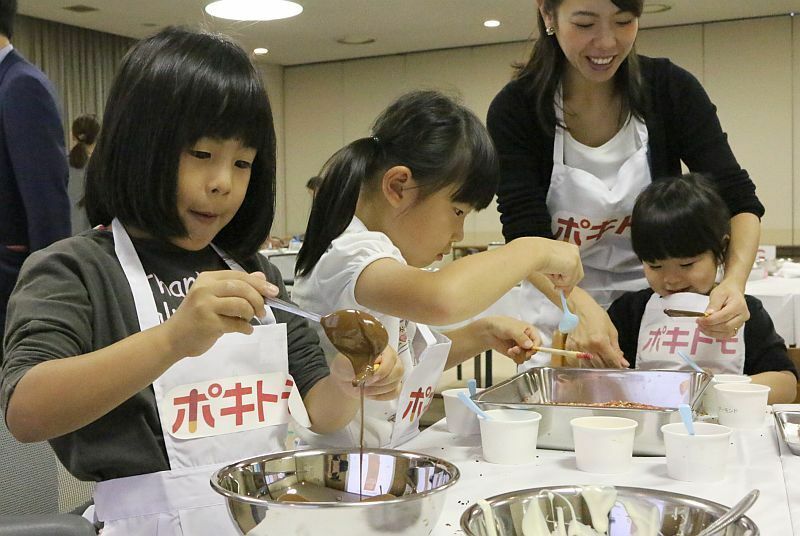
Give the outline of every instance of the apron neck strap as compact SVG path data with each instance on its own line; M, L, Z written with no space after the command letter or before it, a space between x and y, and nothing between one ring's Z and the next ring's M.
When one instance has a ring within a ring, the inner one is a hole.
M115 218L112 222L112 229L115 252L127 279L131 289L141 330L143 331L159 324L160 322L155 301L146 274L128 233L119 220Z

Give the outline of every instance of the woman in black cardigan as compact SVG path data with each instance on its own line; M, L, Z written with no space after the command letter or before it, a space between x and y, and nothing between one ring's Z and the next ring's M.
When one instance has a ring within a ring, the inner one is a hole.
M494 99L489 110L487 124L500 156L502 176L497 198L506 241L525 235L561 238L579 244L587 277L568 299L581 318L580 326L571 334L567 344L595 354L594 366L627 366L617 341L617 333L603 308L624 291L646 287L640 265L630 245L629 217L637 193L653 180L681 175L681 161L692 171L706 174L715 184L731 213L731 242L726 260L724 278L711 294L708 317L697 321L705 335L728 339L749 317L743 289L756 254L764 209L755 194L755 185L734 157L710 99L695 77L666 59L653 59L637 55L634 47L643 0L538 0L540 36L528 61ZM554 303L560 303L547 280L533 279L529 282ZM530 302L532 317L547 308L544 298Z

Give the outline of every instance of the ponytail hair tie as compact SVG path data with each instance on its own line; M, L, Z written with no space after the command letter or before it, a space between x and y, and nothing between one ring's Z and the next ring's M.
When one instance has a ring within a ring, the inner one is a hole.
M374 135L371 137L375 144L379 146L380 148L381 143L379 137Z

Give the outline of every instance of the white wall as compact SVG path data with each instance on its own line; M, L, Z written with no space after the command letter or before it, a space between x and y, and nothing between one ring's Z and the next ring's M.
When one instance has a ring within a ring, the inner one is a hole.
M763 222L763 243L791 244L800 239L793 230L800 222L794 183L800 184L800 165L800 112L800 98L793 90L793 82L800 77L800 31L792 32L792 25L800 23L788 17L783 17L646 30L639 32L638 49L641 54L668 57L697 76L719 109L720 118L741 165L749 171L768 210ZM456 95L483 119L491 99L510 78L512 62L526 59L530 46L525 43L511 43L283 68L283 155L284 175L278 174L285 196L283 219L277 220L274 234L303 232L311 203L303 185L309 176L315 175L328 157L345 144L368 133L371 122L397 95L414 88L437 88ZM467 219L465 243L483 243L501 238L499 216L494 205Z

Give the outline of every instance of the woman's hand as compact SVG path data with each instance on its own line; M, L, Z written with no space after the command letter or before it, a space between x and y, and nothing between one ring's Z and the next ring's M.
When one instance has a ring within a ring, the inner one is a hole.
M750 317L750 313L746 303L742 289L734 282L725 279L711 291L709 304L705 312L710 316L698 319L697 323L702 333L710 337L718 339L728 339L734 337L738 331Z
M255 317L261 317L265 315L264 297L269 296L277 296L279 289L267 281L265 275L260 272L248 273L232 270L217 271L201 273L176 311L163 325L170 345L179 358L200 355L207 351L223 334L236 332L246 334L253 333L253 327L249 322Z
M485 347L490 348L509 357L517 364L522 364L537 352L532 348L541 346L541 340L538 330L530 324L514 318L502 316L482 318L474 322L474 327L478 329L479 335Z
M380 364L375 372L367 377L364 384L364 393L366 398L383 401L396 399L400 394L404 372L403 364L398 358L396 352L391 346L387 346L374 363ZM353 398L360 398L360 388L352 384L356 376L351 361L341 354L337 354L331 363L330 369L332 378L340 389L349 396Z
M578 303L574 303L573 310L580 318L578 327L568 335L566 345L567 349L590 353L594 356L590 361L582 363L583 365L598 368L626 368L630 365L625 359L618 342L618 333L605 310L587 295Z

